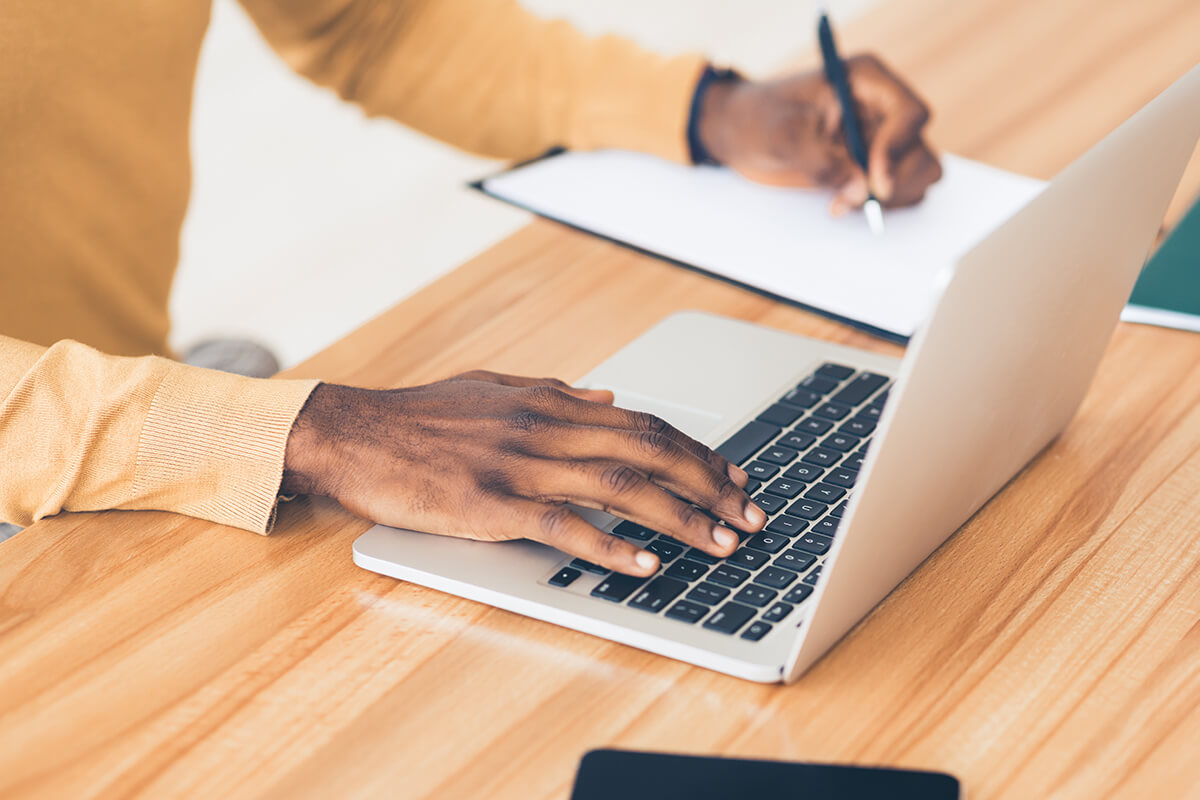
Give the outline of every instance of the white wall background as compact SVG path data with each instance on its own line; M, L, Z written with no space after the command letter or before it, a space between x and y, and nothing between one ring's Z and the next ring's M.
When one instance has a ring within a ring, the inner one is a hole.
M523 225L528 215L465 189L465 183L500 167L496 162L466 155L385 120L368 120L356 109L292 73L268 48L235 0L217 0L198 75L193 126L194 188L171 305L174 324L172 343L178 350L211 335L252 337L274 349L286 367L299 362ZM617 31L665 54L698 49L752 74L767 72L812 42L816 3L804 0L524 0L537 13L566 17L590 33ZM837 0L827 4L836 20L846 20L878 0Z

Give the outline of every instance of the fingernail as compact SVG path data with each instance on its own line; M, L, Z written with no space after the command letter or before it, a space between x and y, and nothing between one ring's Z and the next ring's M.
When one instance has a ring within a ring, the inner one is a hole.
M740 487L745 487L748 482L748 475L745 471L730 463L728 467L727 471L731 480Z
M724 549L731 549L737 545L738 541L737 535L729 529L722 526L714 526L712 537L715 542Z
M746 504L744 517L747 522L756 527L763 525L766 521L766 513L756 504L752 502Z
M658 557L647 551L641 551L636 555L635 560L639 567L645 570L652 570L657 568L658 564Z

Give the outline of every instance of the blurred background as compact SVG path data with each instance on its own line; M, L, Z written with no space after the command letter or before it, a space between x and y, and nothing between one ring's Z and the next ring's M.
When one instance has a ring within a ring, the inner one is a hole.
M172 297L173 345L178 351L203 338L236 336L254 339L272 348L286 367L298 363L525 224L529 215L466 189L467 182L502 167L499 162L467 155L386 120L367 119L359 110L291 72L271 51L235 0L217 0L200 63L193 118L193 196L183 234L181 262ZM753 75L768 74L813 44L817 3L791 0L523 0L538 14L567 18L589 33L618 32L664 54L698 50ZM877 0L836 0L824 3L836 23L851 20Z

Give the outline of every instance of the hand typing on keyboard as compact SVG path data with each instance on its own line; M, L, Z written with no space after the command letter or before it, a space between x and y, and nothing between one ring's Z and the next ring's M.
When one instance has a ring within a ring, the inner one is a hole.
M613 407L611 393L573 388L559 381L516 377L478 371L424 386L384 391L325 384L318 386L296 420L287 444L282 493L327 495L360 516L388 525L480 540L534 539L613 570L633 575L652 575L659 566L659 556L625 539L600 531L571 510L566 503L605 510L720 557L731 555L739 542L735 532L716 524L709 514L743 531L758 531L767 517L743 492L748 480L746 472L654 416Z

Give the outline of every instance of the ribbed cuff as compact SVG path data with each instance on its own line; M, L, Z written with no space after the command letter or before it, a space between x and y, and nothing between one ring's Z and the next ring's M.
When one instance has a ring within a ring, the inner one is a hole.
M588 86L572 87L577 96L572 99L576 109L564 144L573 149L618 148L644 152L681 164L692 163L686 133L694 90L706 64L705 58L697 55L685 55L667 59L635 48L629 43L614 37L605 37L597 42L594 67L588 74Z
M172 365L158 387L143 426L138 446L133 490L139 507L161 508L260 533L268 533L274 521L287 441L293 422L318 382L310 380L270 380L254 379L183 365Z

